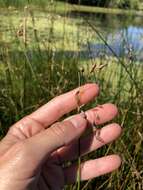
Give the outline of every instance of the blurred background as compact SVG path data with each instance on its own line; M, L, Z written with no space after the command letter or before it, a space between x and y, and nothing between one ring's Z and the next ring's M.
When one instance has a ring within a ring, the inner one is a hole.
M93 159L111 153L120 153L123 161L121 168L114 173L81 183L80 189L85 190L142 190L143 188L143 80L143 4L141 0L80 0L59 1L51 0L17 0L13 1L9 0L0 0L0 138L4 136L12 124L27 114L32 112L55 96L88 82L99 83L101 92L97 100L84 107L84 109L108 102L116 104L119 109L119 115L115 121L120 123L123 128L123 133L121 137L117 142L106 146L81 159L85 160L90 158ZM78 185L75 184L65 187L66 190L76 190Z

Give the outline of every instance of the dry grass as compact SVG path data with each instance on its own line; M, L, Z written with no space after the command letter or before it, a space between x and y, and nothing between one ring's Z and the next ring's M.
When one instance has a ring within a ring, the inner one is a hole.
M116 121L122 125L123 129L123 134L120 140L86 156L84 159L97 157L111 153L120 153L123 160L120 170L112 174L101 177L81 184L81 189L90 189L131 190L142 190L143 174L142 150L143 138L143 98L142 94L143 84L143 65L133 62L129 64L127 59L122 59L121 65L117 58L102 57L97 59L84 59L81 57L82 45L94 38L95 41L100 39L90 27L84 26L79 27L80 20L71 19L66 15L60 17L54 13L31 12L33 11L26 8L25 12L20 13L16 10L8 10L7 14L2 16L3 29L8 28L7 32L1 32L0 47L0 84L1 88L0 95L0 134L1 138L5 135L10 125L25 115L31 112L55 96L78 86L79 82L83 84L89 81L99 83L101 90L100 96L96 101L89 104L86 108L107 102L115 103L119 108L120 113ZM25 35L16 35L20 28ZM77 189L74 185L65 189ZM122 64L126 66L128 73L125 69ZM93 68L95 72L90 73ZM106 65L103 69L101 65Z

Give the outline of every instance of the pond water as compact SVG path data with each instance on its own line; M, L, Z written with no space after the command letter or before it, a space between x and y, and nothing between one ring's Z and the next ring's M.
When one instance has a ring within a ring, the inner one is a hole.
M143 16L128 15L124 15L120 14L121 15L102 13L88 13L78 12L72 11L67 14L67 18L71 17L78 26L83 30L90 27L87 21L93 26L96 30L91 29L92 33L96 33L93 35L93 39L88 42L82 44L81 52L81 58L86 59L99 57L103 55L121 57L127 57L132 60L139 61L143 61ZM39 32L41 38L40 41L45 40L50 40L46 37L48 36L49 23L48 25L49 17L49 13L44 14L43 12L38 12L36 19L36 26ZM2 38L1 36L7 34L5 40L14 39L10 37L12 29L9 29L9 24L11 21L8 16L1 12L0 24L2 27L0 28L0 38ZM22 17L18 11L16 11L13 16L13 21L12 28L13 26L16 31L21 23ZM59 29L62 25L58 25L65 16L61 14L56 21L56 27ZM76 49L75 51L71 49L63 52L69 56L77 54ZM107 42L108 46L105 44L97 34L96 31L103 37L106 42ZM62 41L63 37L59 35L61 31L57 30L58 35L56 41L61 39ZM33 29L29 27L28 29L29 33L31 39ZM75 38L76 34L74 32L74 36L72 36L71 41ZM71 31L74 30L72 24L70 27ZM10 43L15 44L11 40ZM16 45L17 47L17 42Z
M86 52L86 47L89 51L90 48L90 57L93 58L97 57L103 54L109 56L113 56L113 54L112 50L113 50L115 55L119 57L127 57L127 56L131 59L137 60L138 61L142 61L143 59L143 17L139 16L116 15L111 14L86 14L73 12L72 11L71 16L75 17L79 17L79 16L83 18L83 23L88 25L85 20L88 20L106 41L110 47L110 48L106 46L100 38L100 42L93 42L91 41L88 45L88 47L84 46Z

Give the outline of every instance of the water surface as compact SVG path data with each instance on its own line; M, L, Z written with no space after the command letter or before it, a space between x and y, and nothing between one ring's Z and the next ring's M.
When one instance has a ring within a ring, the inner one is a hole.
M95 42L90 41L87 47L86 44L84 49L88 48L88 51L90 48L90 57L94 58L99 56L102 54L110 56L113 56L113 52L110 50L112 49L116 55L116 56L121 57L127 57L127 56L131 59L142 61L143 59L143 17L139 16L122 15L104 14L88 14L72 12L71 15L73 17L79 17L83 18L83 24L88 26L87 20L91 23L102 36L106 41L110 47L110 48L106 46L104 42L99 38L100 42Z

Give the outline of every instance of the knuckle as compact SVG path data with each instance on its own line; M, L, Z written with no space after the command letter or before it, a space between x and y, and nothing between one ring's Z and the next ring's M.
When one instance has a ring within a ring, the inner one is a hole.
M17 138L18 139L25 140L23 139L29 138L34 135L38 133L44 129L44 127L41 123L36 120L32 118L29 115L23 118L12 126L10 128L8 132L8 134L10 134Z
M69 137L68 132L68 128L69 122L65 122L66 121L62 122L58 122L53 125L50 129L51 129L51 132L54 136L59 142L59 145L62 146L67 145L68 143L68 135Z
M65 128L64 130L65 127L61 124L63 123L58 122L54 124L50 129L53 136L58 140L60 141L58 142L62 145L65 145L65 137L64 139L65 135Z
M8 133L14 134L12 133L15 133L15 125L13 125L9 128Z

